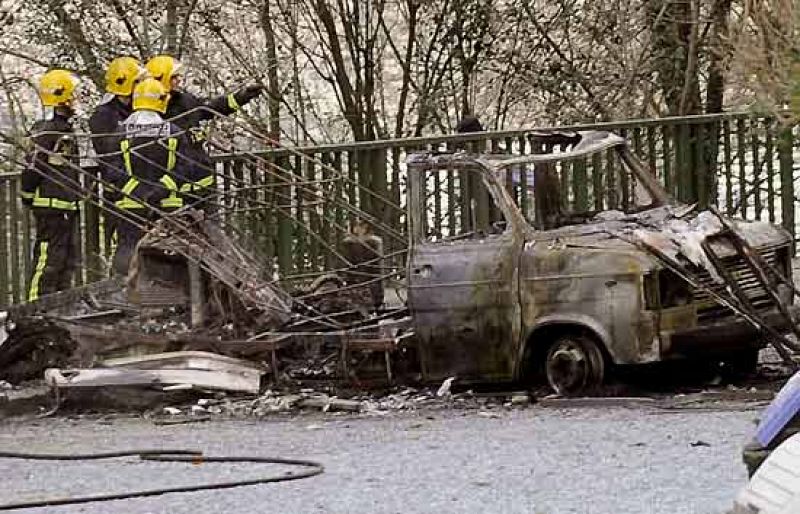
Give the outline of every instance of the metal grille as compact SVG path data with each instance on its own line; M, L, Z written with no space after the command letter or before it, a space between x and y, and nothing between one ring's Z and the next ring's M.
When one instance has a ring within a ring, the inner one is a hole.
M755 308L759 311L765 311L774 307L774 303L751 269L746 263L743 257L736 255L725 257L722 260L728 271L736 281L738 285L745 293ZM724 316L731 316L735 314L727 308L715 302L706 291L694 289L693 294L693 300L697 307L698 321L701 323L718 319ZM786 269L786 260L789 253L788 246L766 249L760 249L759 253L766 262L781 271ZM703 285L715 291L723 297L729 297L725 284L720 284L714 281L709 272L704 270L695 274Z

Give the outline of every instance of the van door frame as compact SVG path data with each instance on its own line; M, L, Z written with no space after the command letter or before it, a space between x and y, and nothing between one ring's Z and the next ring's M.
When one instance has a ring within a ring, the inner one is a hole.
M446 163L441 161L409 163L408 217L409 221L409 253L407 269L409 292L408 303L420 345L419 349L423 379L436 381L456 374L460 381L511 380L516 370L521 336L521 307L519 285L519 263L526 237L527 226L521 214L497 178L495 169L490 162L461 156ZM506 220L506 229L502 234L460 241L428 242L424 232L425 195L424 180L425 171L455 169L479 178ZM486 335L492 340L481 340Z

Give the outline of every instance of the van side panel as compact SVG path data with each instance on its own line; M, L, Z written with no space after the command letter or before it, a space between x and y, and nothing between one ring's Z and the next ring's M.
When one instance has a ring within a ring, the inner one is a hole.
M561 323L587 327L601 337L613 362L626 364L658 360L658 347L653 317L643 313L642 284L642 269L638 258L627 253L600 249L579 248L538 242L526 245L520 263L520 287L523 334L530 335L543 323L558 319ZM534 345L553 342L533 340Z

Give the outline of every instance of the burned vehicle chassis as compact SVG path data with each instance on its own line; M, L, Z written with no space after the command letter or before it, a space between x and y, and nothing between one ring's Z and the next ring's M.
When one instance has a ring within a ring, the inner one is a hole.
M775 335L793 326L796 312L791 291L774 287L758 281L732 245L707 229L712 217L707 211L691 219L693 208L673 202L655 178L633 156L623 138L606 132L540 134L542 140L557 144L571 142L570 150L525 156L421 153L409 156L409 215L408 302L418 340L423 377L432 381L455 375L462 381L527 381L542 372L557 393L581 393L602 383L609 366L641 364L690 357L718 357L744 370L755 368L758 351L765 344L764 330ZM555 222L546 227L529 222L501 177L532 166L536 183L547 184L547 172L559 163L589 158L600 153L616 155L645 202L628 212L591 213L577 224ZM468 234L431 240L426 205L428 191L426 173L444 170L466 174L481 181L502 218ZM779 268L787 282L791 282L790 237L782 228L764 223L730 222L720 216L716 226L734 226L742 241L771 267ZM715 256L721 273L716 273L706 256L691 255L700 245ZM735 282L741 295L728 302L723 298L730 289L723 279ZM680 265L691 276L684 276L670 264ZM673 241L664 240L662 230L674 235ZM692 226L683 234L679 227Z

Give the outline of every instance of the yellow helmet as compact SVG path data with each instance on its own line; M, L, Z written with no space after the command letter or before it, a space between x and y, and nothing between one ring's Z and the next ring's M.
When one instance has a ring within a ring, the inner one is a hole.
M166 111L169 98L169 94L160 81L153 78L145 78L134 87L133 94L133 107L134 111L143 110L150 110L165 113Z
M146 74L146 70L143 68L138 60L132 57L125 56L116 58L110 63L106 71L105 78L105 88L108 93L123 96L128 96L132 94L134 86L137 80L142 78Z
M184 70L182 63L171 56L167 55L159 55L150 59L146 65L146 69L152 77L160 81L167 91L171 91L171 79L175 76L182 75Z
M69 71L61 69L55 69L49 71L42 76L39 86L39 95L43 105L47 107L68 106L72 106L74 92L81 80L76 75Z

